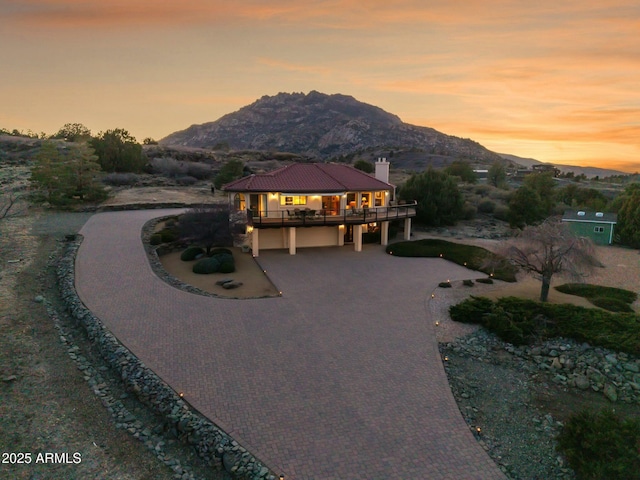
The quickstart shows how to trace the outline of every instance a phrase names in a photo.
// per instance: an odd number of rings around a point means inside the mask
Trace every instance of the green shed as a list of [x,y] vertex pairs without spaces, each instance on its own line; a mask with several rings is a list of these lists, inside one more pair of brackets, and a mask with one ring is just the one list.
[[568,210],[563,213],[562,221],[567,223],[571,231],[577,236],[590,238],[595,244],[602,245],[609,245],[613,243],[614,230],[617,220],[617,214],[601,212],[592,212]]

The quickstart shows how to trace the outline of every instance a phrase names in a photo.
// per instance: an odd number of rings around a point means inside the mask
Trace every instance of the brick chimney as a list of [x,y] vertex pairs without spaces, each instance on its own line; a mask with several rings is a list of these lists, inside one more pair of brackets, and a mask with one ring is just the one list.
[[389,184],[389,170],[390,166],[389,162],[387,162],[386,158],[378,158],[375,164],[375,178]]

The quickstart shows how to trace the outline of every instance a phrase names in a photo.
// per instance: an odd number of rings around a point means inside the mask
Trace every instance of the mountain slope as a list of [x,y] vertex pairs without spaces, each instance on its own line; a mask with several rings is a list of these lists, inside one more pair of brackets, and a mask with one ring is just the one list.
[[[607,169],[596,167],[590,167],[561,164],[552,164],[557,168],[564,173],[572,172],[576,175],[584,174],[586,177],[590,178],[598,176],[603,177],[623,175],[629,175],[628,173],[612,169]],[[524,158],[509,154],[499,154],[504,159],[527,168],[531,168],[533,165],[544,164],[548,164],[548,162],[544,162],[531,158]]]
[[274,96],[265,96],[253,103],[223,117],[216,121],[190,127],[185,130],[173,133],[161,140],[160,144],[207,148],[223,145],[235,150],[243,149],[292,152],[322,159],[382,148],[391,149],[418,149],[426,153],[466,159],[479,163],[489,163],[502,158],[474,141],[447,135],[430,128],[406,124],[398,117],[375,106],[360,102],[350,96],[337,94],[328,95],[313,91],[308,94],[298,93],[280,93]]

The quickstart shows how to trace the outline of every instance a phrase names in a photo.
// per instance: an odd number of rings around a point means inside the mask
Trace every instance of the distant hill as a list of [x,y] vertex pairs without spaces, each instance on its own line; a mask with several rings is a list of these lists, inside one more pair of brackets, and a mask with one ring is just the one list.
[[[171,134],[160,141],[160,145],[175,145],[206,148],[228,148],[234,150],[252,150],[295,153],[316,159],[332,159],[351,156],[365,152],[412,152],[411,163],[421,170],[435,158],[441,164],[458,158],[479,164],[489,164],[496,160],[502,160],[500,156],[474,141],[444,134],[431,128],[411,125],[403,122],[398,117],[375,106],[360,102],[350,96],[338,94],[329,95],[313,91],[307,94],[299,93],[280,93],[274,96],[265,96],[253,103],[212,122],[192,126],[184,130]],[[395,167],[404,168],[395,161]]]
[[[558,168],[561,172],[566,173],[572,172],[576,175],[584,174],[587,178],[592,178],[597,176],[604,177],[622,175],[629,175],[628,173],[611,169],[606,169],[595,167],[586,167],[562,164],[554,164],[553,165]],[[532,158],[524,158],[509,154],[499,154],[502,158],[527,168],[531,168],[532,165],[541,164],[550,164],[547,162],[542,162]]]

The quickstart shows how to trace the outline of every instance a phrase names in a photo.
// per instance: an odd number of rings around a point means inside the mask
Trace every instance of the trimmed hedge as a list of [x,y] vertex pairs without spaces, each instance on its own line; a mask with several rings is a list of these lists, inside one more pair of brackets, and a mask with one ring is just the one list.
[[572,283],[568,283],[555,287],[556,290],[567,294],[579,296],[587,298],[604,297],[617,299],[625,303],[631,304],[636,300],[638,296],[636,292],[618,288],[590,284]]
[[611,410],[607,410],[596,413],[585,410],[571,416],[565,424],[557,437],[557,450],[563,454],[571,467],[581,479],[598,480],[602,479],[613,480],[640,480],[640,420],[631,418],[625,419],[620,418]]
[[637,293],[629,290],[590,284],[569,283],[555,287],[556,290],[562,293],[583,297],[593,304],[601,308],[614,312],[626,312],[630,313],[635,311],[630,306],[637,298]]
[[190,261],[195,260],[198,255],[202,255],[205,252],[203,248],[195,246],[190,246],[182,252],[180,257],[182,261]]
[[640,356],[640,315],[628,313],[615,313],[592,308],[588,308],[567,304],[558,305],[511,297],[500,298],[495,302],[484,297],[472,297],[449,308],[449,314],[454,321],[479,324],[492,331],[505,341],[518,345],[530,343],[537,339],[559,337],[572,338],[578,341]]
[[516,268],[509,263],[507,259],[499,256],[483,248],[469,245],[459,244],[438,239],[425,239],[421,240],[399,242],[387,246],[386,252],[393,255],[404,257],[440,257],[471,269],[490,274],[496,279],[511,282],[516,282]]

